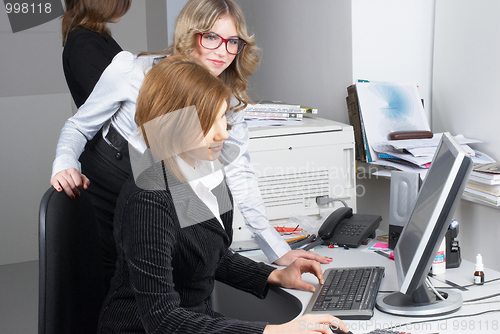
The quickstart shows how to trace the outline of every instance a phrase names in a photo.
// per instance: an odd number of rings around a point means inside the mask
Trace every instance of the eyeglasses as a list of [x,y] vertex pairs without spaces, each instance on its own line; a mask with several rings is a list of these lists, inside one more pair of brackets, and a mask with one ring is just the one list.
[[205,33],[197,33],[200,37],[200,44],[205,48],[211,50],[219,48],[222,43],[225,43],[226,50],[229,54],[236,55],[240,53],[243,49],[246,44],[244,40],[240,38],[226,39],[215,33],[211,32]]

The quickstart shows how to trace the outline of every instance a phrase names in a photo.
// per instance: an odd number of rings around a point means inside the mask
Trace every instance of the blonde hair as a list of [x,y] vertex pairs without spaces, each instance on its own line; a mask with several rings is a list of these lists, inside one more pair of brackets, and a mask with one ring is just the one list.
[[254,35],[248,35],[246,21],[240,7],[232,0],[190,0],[184,7],[177,18],[174,35],[174,40],[172,45],[164,51],[156,53],[162,55],[173,55],[180,54],[191,55],[195,53],[197,42],[197,33],[210,31],[220,17],[228,16],[232,18],[236,26],[238,36],[244,40],[246,44],[241,53],[237,55],[234,60],[219,76],[222,81],[229,86],[233,94],[239,102],[235,110],[241,110],[251,101],[246,92],[247,85],[249,80],[248,78],[257,68],[259,62],[261,50],[256,45]]
[[220,79],[216,77],[204,66],[191,56],[177,55],[165,58],[153,67],[146,75],[138,96],[136,110],[135,120],[147,145],[156,159],[163,160],[178,179],[182,180],[182,175],[177,172],[178,168],[172,157],[177,155],[186,159],[185,153],[191,150],[202,141],[214,124],[217,116],[225,101],[229,106],[230,90]]
[[129,9],[131,5],[131,0],[66,0],[66,10],[62,17],[62,24],[63,46],[65,45],[69,33],[76,28],[86,28],[102,35],[105,33],[111,34],[106,25],[110,20],[119,16],[123,16]]

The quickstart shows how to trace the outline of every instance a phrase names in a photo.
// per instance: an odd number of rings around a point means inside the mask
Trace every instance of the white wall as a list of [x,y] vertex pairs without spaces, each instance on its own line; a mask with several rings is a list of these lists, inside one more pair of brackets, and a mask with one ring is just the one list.
[[[5,10],[0,10],[0,119],[0,176],[0,265],[38,259],[38,212],[40,199],[49,185],[52,161],[59,132],[66,119],[72,115],[72,101],[64,79],[61,62],[62,43],[61,36],[61,21],[57,19],[23,32],[12,33]],[[130,11],[118,24],[110,25],[114,37],[124,50],[139,51],[146,50],[147,45],[146,32],[145,0],[134,0]]]
[[412,82],[417,84],[424,102],[426,111],[430,121],[431,106],[432,74],[433,33],[434,23],[434,6],[435,0],[376,0],[352,0],[352,71],[354,81],[361,79],[373,81],[406,82]]
[[[500,2],[496,0],[436,0],[435,43],[433,81],[433,128],[437,131],[448,131],[453,134],[460,134],[484,141],[484,143],[471,146],[485,153],[500,161],[500,132],[497,127],[500,122],[500,64],[498,55],[500,54],[500,22],[497,17],[500,12]],[[500,210],[462,200],[455,216],[460,224],[459,240],[462,246],[463,258],[473,262],[477,253],[481,253],[485,266],[500,270],[500,258],[496,252],[500,230]]]
[[[354,82],[360,79],[374,81],[405,82],[412,82],[418,85],[421,96],[424,100],[425,109],[430,124],[431,123],[432,71],[433,38],[434,26],[434,10],[435,0],[352,0],[352,75]],[[377,214],[382,216],[381,228],[387,231],[389,219],[390,180],[383,178],[378,178],[367,173],[359,173],[358,178],[358,212],[363,213]]]

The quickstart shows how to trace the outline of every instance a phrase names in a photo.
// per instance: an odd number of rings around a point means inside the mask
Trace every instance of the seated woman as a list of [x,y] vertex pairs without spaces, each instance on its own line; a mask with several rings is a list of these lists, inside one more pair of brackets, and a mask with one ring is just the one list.
[[197,61],[185,56],[171,56],[162,60],[148,72],[139,94],[135,119],[145,143],[144,155],[131,154],[133,176],[125,184],[120,194],[116,208],[114,233],[118,252],[116,271],[111,283],[111,288],[102,309],[98,333],[307,333],[304,328],[314,328],[311,332],[331,333],[328,324],[344,328],[343,322],[331,315],[305,316],[282,325],[269,325],[265,323],[242,321],[223,317],[211,308],[211,297],[215,279],[263,298],[267,295],[269,284],[312,291],[315,287],[301,280],[301,273],[311,272],[323,283],[322,270],[318,262],[301,258],[282,270],[254,261],[229,250],[232,237],[232,199],[224,178],[222,165],[218,161],[224,140],[228,137],[225,115],[230,97],[230,91],[223,82]]

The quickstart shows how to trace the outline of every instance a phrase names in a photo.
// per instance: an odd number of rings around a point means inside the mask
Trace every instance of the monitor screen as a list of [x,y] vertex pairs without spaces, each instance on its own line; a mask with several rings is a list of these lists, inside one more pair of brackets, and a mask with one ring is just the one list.
[[[400,294],[409,295],[415,299],[415,292],[419,290],[416,299],[427,289],[424,284],[435,256],[450,224],[454,213],[462,194],[472,167],[472,159],[448,132],[443,135],[425,179],[421,187],[413,209],[401,234],[394,250],[394,255],[400,290]],[[411,301],[408,307],[415,306]],[[398,314],[406,314],[406,310]]]

